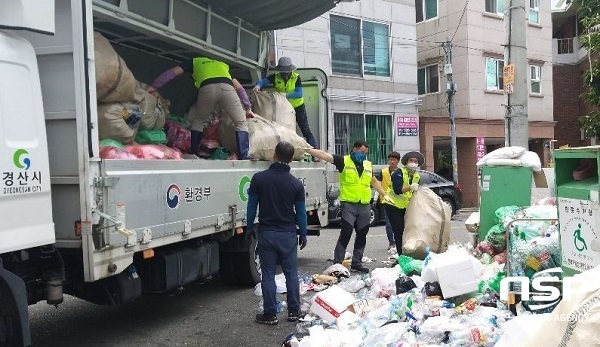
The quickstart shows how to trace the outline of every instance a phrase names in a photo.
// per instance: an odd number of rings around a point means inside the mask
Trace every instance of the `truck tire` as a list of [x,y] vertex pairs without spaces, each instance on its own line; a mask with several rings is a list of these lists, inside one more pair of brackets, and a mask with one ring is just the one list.
[[222,280],[227,284],[245,286],[254,286],[261,281],[260,266],[260,261],[258,255],[258,242],[256,238],[252,236],[251,240],[247,240],[244,235],[236,235],[220,246],[220,266],[219,273]]
[[18,308],[13,296],[6,282],[0,278],[0,303],[2,303],[0,306],[0,346],[21,346],[30,345],[25,343]]
[[249,242],[249,248],[247,252],[243,252],[236,254],[236,264],[237,262],[236,271],[239,282],[239,285],[248,286],[254,286],[261,281],[260,263],[260,259],[258,255],[258,241],[256,237],[252,237],[251,242]]

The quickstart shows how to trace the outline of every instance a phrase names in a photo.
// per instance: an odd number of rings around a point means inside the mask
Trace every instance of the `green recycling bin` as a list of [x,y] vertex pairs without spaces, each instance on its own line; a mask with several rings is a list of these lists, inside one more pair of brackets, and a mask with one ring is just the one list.
[[600,239],[598,235],[600,214],[598,205],[600,189],[598,171],[598,166],[600,155],[600,146],[584,147],[554,150],[556,192],[557,198],[561,252],[562,268],[565,276],[570,276],[590,269],[600,264]]
[[501,166],[492,166],[484,165],[482,167],[480,187],[480,218],[478,235],[479,241],[483,241],[487,235],[490,228],[496,224],[495,213],[498,208],[505,206],[515,206],[522,207],[531,205],[532,172],[531,168],[527,167]]

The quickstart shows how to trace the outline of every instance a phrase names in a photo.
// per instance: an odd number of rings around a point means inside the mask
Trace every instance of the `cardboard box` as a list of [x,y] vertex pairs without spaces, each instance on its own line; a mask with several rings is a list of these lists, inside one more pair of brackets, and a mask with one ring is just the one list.
[[477,277],[474,270],[472,260],[469,254],[464,251],[449,251],[441,254],[436,258],[437,272],[439,282],[444,298],[449,298],[478,291]]
[[336,285],[335,285],[317,294],[311,305],[310,311],[330,323],[334,323],[341,314],[348,309],[348,307],[354,303],[355,299],[353,295]]

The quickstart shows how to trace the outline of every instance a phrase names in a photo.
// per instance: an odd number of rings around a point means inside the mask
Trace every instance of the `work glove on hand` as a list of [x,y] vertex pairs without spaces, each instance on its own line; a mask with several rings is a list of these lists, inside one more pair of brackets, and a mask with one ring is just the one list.
[[254,92],[257,92],[261,90],[261,86],[260,88],[257,84],[253,89]]
[[300,250],[302,250],[306,247],[307,243],[307,238],[308,237],[300,235],[302,236],[299,236],[299,242]]
[[418,183],[414,183],[410,185],[410,190],[413,192],[417,191],[419,187]]

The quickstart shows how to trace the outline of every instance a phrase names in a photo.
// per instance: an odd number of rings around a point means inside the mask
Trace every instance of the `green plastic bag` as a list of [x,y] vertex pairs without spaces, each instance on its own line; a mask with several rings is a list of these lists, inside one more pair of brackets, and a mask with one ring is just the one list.
[[177,122],[184,126],[185,128],[189,128],[191,125],[189,121],[183,117],[180,116],[175,114],[170,114],[167,119],[169,119]]
[[137,134],[135,139],[137,143],[144,144],[167,144],[168,140],[166,134],[163,130],[139,130]]
[[416,272],[420,274],[422,270],[423,264],[423,260],[417,260],[411,257],[403,255],[400,255],[397,260],[397,261],[401,268],[404,273],[408,275],[412,272]]
[[227,148],[223,147],[217,147],[211,155],[210,159],[217,160],[226,160],[231,154]]
[[504,224],[505,221],[515,219],[516,214],[521,211],[522,208],[521,208],[517,206],[505,206],[498,208],[495,212],[495,218],[496,223],[500,224]]
[[110,147],[108,146],[119,148],[121,149],[124,148],[124,145],[119,141],[112,139],[108,138],[100,141],[100,146],[103,147]]

